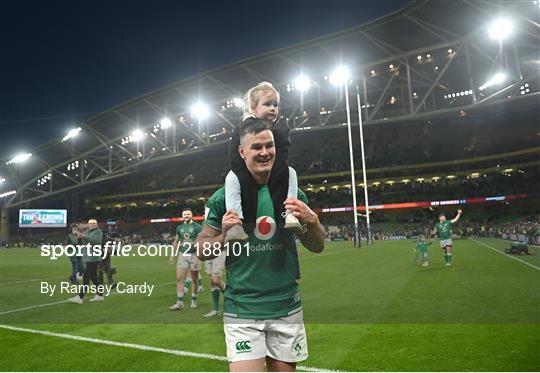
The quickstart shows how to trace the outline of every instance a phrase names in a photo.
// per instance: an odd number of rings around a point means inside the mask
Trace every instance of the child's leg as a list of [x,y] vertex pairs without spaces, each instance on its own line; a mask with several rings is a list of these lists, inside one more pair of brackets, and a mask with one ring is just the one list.
[[291,167],[288,167],[289,173],[289,181],[287,197],[290,198],[297,198],[298,190],[298,180],[296,171]]
[[[289,210],[285,214],[285,228],[299,234],[303,233],[303,228],[297,217],[293,215]],[[289,176],[289,180],[287,196],[289,198],[297,198],[298,190],[298,181],[296,171],[292,168],[288,166]]]
[[231,209],[237,212],[241,220],[243,220],[243,214],[241,200],[241,188],[239,180],[235,173],[230,170],[226,177],[225,182],[225,197],[226,209],[229,210]]
[[[234,210],[239,215],[240,219],[244,219],[241,200],[241,188],[239,180],[236,174],[231,170],[226,177],[225,184],[225,202],[227,210]],[[242,241],[248,238],[248,236],[242,226],[238,224],[229,229],[225,237],[225,242],[236,241]]]

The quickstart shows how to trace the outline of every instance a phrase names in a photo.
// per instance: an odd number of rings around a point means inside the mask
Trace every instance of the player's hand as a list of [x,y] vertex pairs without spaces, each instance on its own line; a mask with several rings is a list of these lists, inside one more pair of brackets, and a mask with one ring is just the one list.
[[237,225],[243,225],[242,221],[238,215],[234,210],[229,210],[223,215],[222,220],[222,234],[225,234],[232,226]]
[[459,208],[457,211],[458,214],[461,214],[462,212],[461,208],[460,210]]
[[314,225],[319,223],[318,216],[303,202],[298,199],[294,198],[287,198],[284,203],[285,209],[291,211],[293,215],[297,217],[301,223],[308,225]]
[[175,263],[174,262],[175,257],[171,256],[169,259],[169,263],[171,264]]

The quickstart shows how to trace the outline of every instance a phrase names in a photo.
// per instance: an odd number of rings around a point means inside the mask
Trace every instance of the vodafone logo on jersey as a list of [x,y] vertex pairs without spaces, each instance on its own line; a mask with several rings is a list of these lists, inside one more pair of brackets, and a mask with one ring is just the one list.
[[274,235],[276,231],[276,222],[272,217],[268,216],[263,216],[256,219],[256,226],[254,230],[255,236],[260,240],[267,240],[271,239]]

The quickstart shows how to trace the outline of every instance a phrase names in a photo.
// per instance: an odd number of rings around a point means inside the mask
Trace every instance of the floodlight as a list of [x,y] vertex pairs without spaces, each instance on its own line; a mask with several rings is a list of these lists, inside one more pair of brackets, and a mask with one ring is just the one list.
[[244,101],[240,98],[237,97],[233,98],[233,103],[235,107],[239,108],[243,108],[245,104],[244,105]]
[[33,155],[30,153],[21,153],[12,158],[11,161],[7,163],[20,163],[24,162]]
[[0,198],[3,198],[10,195],[15,194],[17,193],[15,192],[17,191],[14,190],[10,191],[0,194]]
[[172,126],[172,122],[169,118],[165,117],[160,120],[160,126],[162,129],[166,129]]
[[76,127],[78,128],[73,128],[69,130],[67,134],[62,138],[62,142],[64,142],[72,138],[76,137],[81,130],[81,127]]
[[192,115],[198,119],[202,120],[206,119],[209,115],[209,111],[208,107],[204,104],[200,102],[199,102],[194,105],[193,106],[191,111]]
[[330,76],[330,80],[332,84],[337,85],[341,85],[345,83],[346,83],[350,76],[350,72],[349,71],[346,67],[342,66],[339,66]]
[[506,76],[504,73],[501,72],[497,73],[484,84],[478,88],[481,90],[483,90],[491,86],[502,83],[503,82],[506,80]]
[[492,23],[488,30],[488,34],[491,39],[500,40],[504,39],[512,33],[513,27],[512,23],[507,19],[498,19]]
[[303,92],[308,90],[309,89],[311,84],[311,80],[307,77],[304,75],[300,75],[300,76],[296,78],[294,82],[295,88]]
[[133,141],[137,142],[143,139],[144,135],[144,133],[139,129],[137,129],[133,131],[131,136]]

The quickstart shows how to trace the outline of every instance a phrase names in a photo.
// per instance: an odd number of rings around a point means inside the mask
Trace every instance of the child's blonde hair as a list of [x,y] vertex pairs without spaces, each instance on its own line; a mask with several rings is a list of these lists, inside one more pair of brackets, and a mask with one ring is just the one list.
[[259,101],[260,94],[264,92],[273,92],[277,96],[278,102],[280,98],[279,92],[273,87],[272,83],[266,82],[261,82],[247,91],[245,98],[245,102],[244,111],[242,118],[244,120],[249,117],[253,117],[255,116],[252,109],[258,105]]

